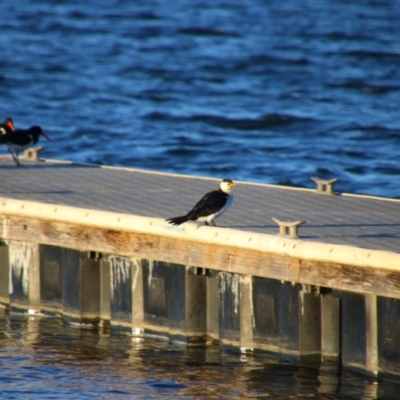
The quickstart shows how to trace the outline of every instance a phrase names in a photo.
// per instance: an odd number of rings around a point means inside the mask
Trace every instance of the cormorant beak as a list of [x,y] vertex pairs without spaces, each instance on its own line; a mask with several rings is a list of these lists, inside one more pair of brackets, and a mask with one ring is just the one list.
[[41,133],[48,141],[52,141],[51,140],[43,130]]

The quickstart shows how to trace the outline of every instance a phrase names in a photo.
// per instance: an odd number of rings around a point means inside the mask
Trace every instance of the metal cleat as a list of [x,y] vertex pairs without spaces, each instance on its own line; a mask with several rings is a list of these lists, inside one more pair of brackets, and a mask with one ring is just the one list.
[[41,159],[39,159],[39,154],[43,148],[44,147],[37,147],[33,148],[29,148],[24,151],[23,159],[29,161],[33,162],[37,162]]
[[339,178],[335,178],[328,180],[324,180],[317,177],[311,177],[311,178],[317,185],[316,193],[320,194],[333,195],[336,193],[333,190],[333,185],[339,181]]
[[290,222],[282,221],[278,219],[274,218],[272,218],[273,221],[279,225],[279,235],[284,236],[288,236],[292,238],[299,238],[298,231],[299,226],[300,226],[306,223],[306,221],[299,220],[299,221]]

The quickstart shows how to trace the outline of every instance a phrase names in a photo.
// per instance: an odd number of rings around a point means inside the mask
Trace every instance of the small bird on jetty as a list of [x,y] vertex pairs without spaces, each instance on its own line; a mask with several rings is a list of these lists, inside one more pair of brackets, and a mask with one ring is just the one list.
[[216,226],[214,219],[222,215],[232,203],[234,196],[231,192],[233,188],[236,184],[230,179],[225,179],[220,182],[219,190],[212,191],[203,196],[199,202],[194,207],[194,208],[185,215],[166,219],[171,225],[179,225],[188,221],[205,221],[205,225]]
[[[44,136],[47,140],[52,141],[39,126],[33,126],[30,128],[25,130],[21,129],[16,130],[0,135],[0,144],[7,146],[8,150],[12,156],[14,161],[18,165],[20,165],[18,158],[19,152],[26,149],[31,147],[37,143],[39,139],[40,135]],[[13,150],[15,153],[14,155]]]
[[15,131],[15,127],[11,118],[6,118],[0,125],[0,135],[1,135]]

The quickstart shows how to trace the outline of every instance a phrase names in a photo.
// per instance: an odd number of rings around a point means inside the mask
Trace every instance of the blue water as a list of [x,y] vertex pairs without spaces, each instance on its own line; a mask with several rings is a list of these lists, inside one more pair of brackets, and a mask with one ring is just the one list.
[[0,83],[1,97],[0,118],[12,116],[18,128],[40,124],[54,141],[45,143],[44,157],[68,159],[81,162],[115,165],[252,181],[314,187],[310,176],[342,179],[336,187],[339,191],[394,197],[400,197],[399,173],[400,119],[400,2],[396,0],[288,0],[284,2],[273,0],[176,0],[172,2],[159,0],[59,1],[1,0],[0,5]]
[[[396,0],[189,0],[109,0],[0,0],[0,120],[10,115],[18,128],[40,124],[53,141],[42,141],[43,157],[260,182],[313,187],[310,177],[341,178],[336,190],[400,198],[399,174],[400,170],[400,1]],[[240,355],[211,350],[205,353],[151,341],[136,343],[129,338],[106,336],[64,327],[58,331],[52,326],[56,321],[42,322],[44,333],[33,323],[33,335],[27,318],[15,324],[6,315],[0,335],[0,389],[4,398],[177,398],[181,399],[220,398],[345,398],[384,399],[397,398],[397,383],[384,382],[336,370],[300,367],[260,358],[243,359]]]
[[190,348],[149,339],[136,341],[129,337],[71,327],[54,318],[26,317],[14,314],[10,315],[0,310],[0,399],[124,399],[233,399],[302,399],[306,398],[323,399],[361,399],[365,400],[380,399],[397,399],[400,388],[399,382],[368,377],[347,371],[340,372],[334,365],[315,366],[311,365],[291,365],[264,355],[246,356],[216,348]]

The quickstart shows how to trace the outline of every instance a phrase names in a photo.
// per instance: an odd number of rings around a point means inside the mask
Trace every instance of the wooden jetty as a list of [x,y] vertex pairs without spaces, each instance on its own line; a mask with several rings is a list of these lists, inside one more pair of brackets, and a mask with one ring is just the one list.
[[269,351],[280,357],[295,360],[307,357],[332,361],[370,373],[400,373],[400,200],[337,193],[334,180],[326,182],[315,178],[316,190],[236,181],[236,186],[234,203],[225,215],[217,220],[218,228],[192,222],[173,228],[164,219],[187,212],[204,193],[217,188],[219,180],[215,179],[132,169],[77,164],[55,160],[25,161],[19,169],[8,160],[0,162],[0,300],[6,307],[34,314],[56,314],[68,321],[86,326],[108,327],[136,336],[153,335],[193,345],[201,344],[231,346],[245,352]]

